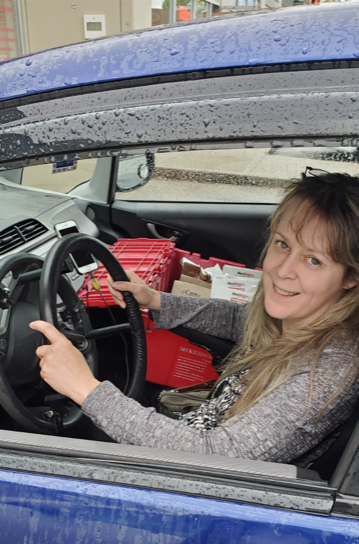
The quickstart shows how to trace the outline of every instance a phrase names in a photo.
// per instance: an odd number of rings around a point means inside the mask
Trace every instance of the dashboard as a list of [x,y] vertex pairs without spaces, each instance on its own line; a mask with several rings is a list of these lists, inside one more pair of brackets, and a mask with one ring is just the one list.
[[[95,237],[99,237],[99,231],[95,224],[87,217],[86,213],[88,202],[78,197],[74,198],[63,194],[48,192],[38,189],[23,187],[0,177],[0,259],[6,256],[20,252],[32,253],[45,259],[49,250],[58,239],[54,229],[54,225],[70,220],[75,220],[81,232]],[[83,282],[83,276],[79,276],[75,269],[74,270],[67,275],[76,291],[80,288]]]

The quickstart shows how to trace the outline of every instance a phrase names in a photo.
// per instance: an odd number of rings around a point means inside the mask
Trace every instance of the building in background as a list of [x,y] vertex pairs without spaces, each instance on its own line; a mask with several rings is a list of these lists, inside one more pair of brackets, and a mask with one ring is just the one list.
[[272,8],[302,3],[317,3],[321,0],[0,0],[0,62],[25,54],[95,38],[120,34],[163,24],[196,19],[243,11],[250,9]]
[[319,3],[319,0],[289,0],[152,0],[152,26],[189,20],[234,13],[248,10],[270,8],[274,8],[292,6],[299,3],[306,4]]
[[19,49],[18,38],[19,34],[17,26],[17,20],[15,14],[14,0],[0,0],[0,61],[1,61],[17,57],[21,52]]
[[[16,14],[17,23],[15,27],[15,44],[22,42],[22,46],[17,48],[18,54],[24,54],[99,37],[115,35],[152,26],[151,0],[0,0],[0,4],[7,4],[11,14]],[[7,55],[5,58],[10,58],[15,55]]]

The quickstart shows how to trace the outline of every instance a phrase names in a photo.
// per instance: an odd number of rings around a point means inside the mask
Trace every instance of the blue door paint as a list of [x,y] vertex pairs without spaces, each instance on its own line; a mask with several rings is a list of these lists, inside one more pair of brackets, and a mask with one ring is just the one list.
[[8,471],[0,471],[0,544],[94,544],[130,543],[137,544],[153,543],[166,544],[231,544],[241,542],[248,544],[334,544],[359,542],[359,521],[333,517],[323,517],[262,507],[233,503],[150,490],[46,476]]

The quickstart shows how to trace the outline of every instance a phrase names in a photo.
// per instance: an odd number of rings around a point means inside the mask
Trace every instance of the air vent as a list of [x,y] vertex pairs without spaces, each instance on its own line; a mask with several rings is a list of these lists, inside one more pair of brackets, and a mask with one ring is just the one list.
[[0,255],[3,255],[23,245],[47,232],[48,230],[44,225],[37,221],[32,219],[28,219],[20,222],[4,230],[0,234]]

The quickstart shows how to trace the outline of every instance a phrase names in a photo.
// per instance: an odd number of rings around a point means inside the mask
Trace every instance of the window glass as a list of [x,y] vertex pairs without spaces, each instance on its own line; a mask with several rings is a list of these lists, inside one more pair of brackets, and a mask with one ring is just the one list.
[[86,159],[77,161],[64,161],[56,163],[42,165],[30,166],[24,168],[22,178],[22,185],[41,189],[54,191],[63,193],[67,193],[80,184],[90,180],[94,171],[96,165],[97,159]]
[[207,2],[203,0],[197,0],[196,3],[196,19],[200,19],[205,18],[208,16],[207,7]]
[[200,150],[179,152],[154,153],[154,167],[149,182],[132,191],[116,193],[116,198],[123,200],[134,200],[203,202],[232,202],[277,203],[282,199],[283,189],[288,181],[294,178],[299,178],[307,166],[313,167],[331,172],[344,172],[359,176],[359,155],[356,148],[267,148]]

